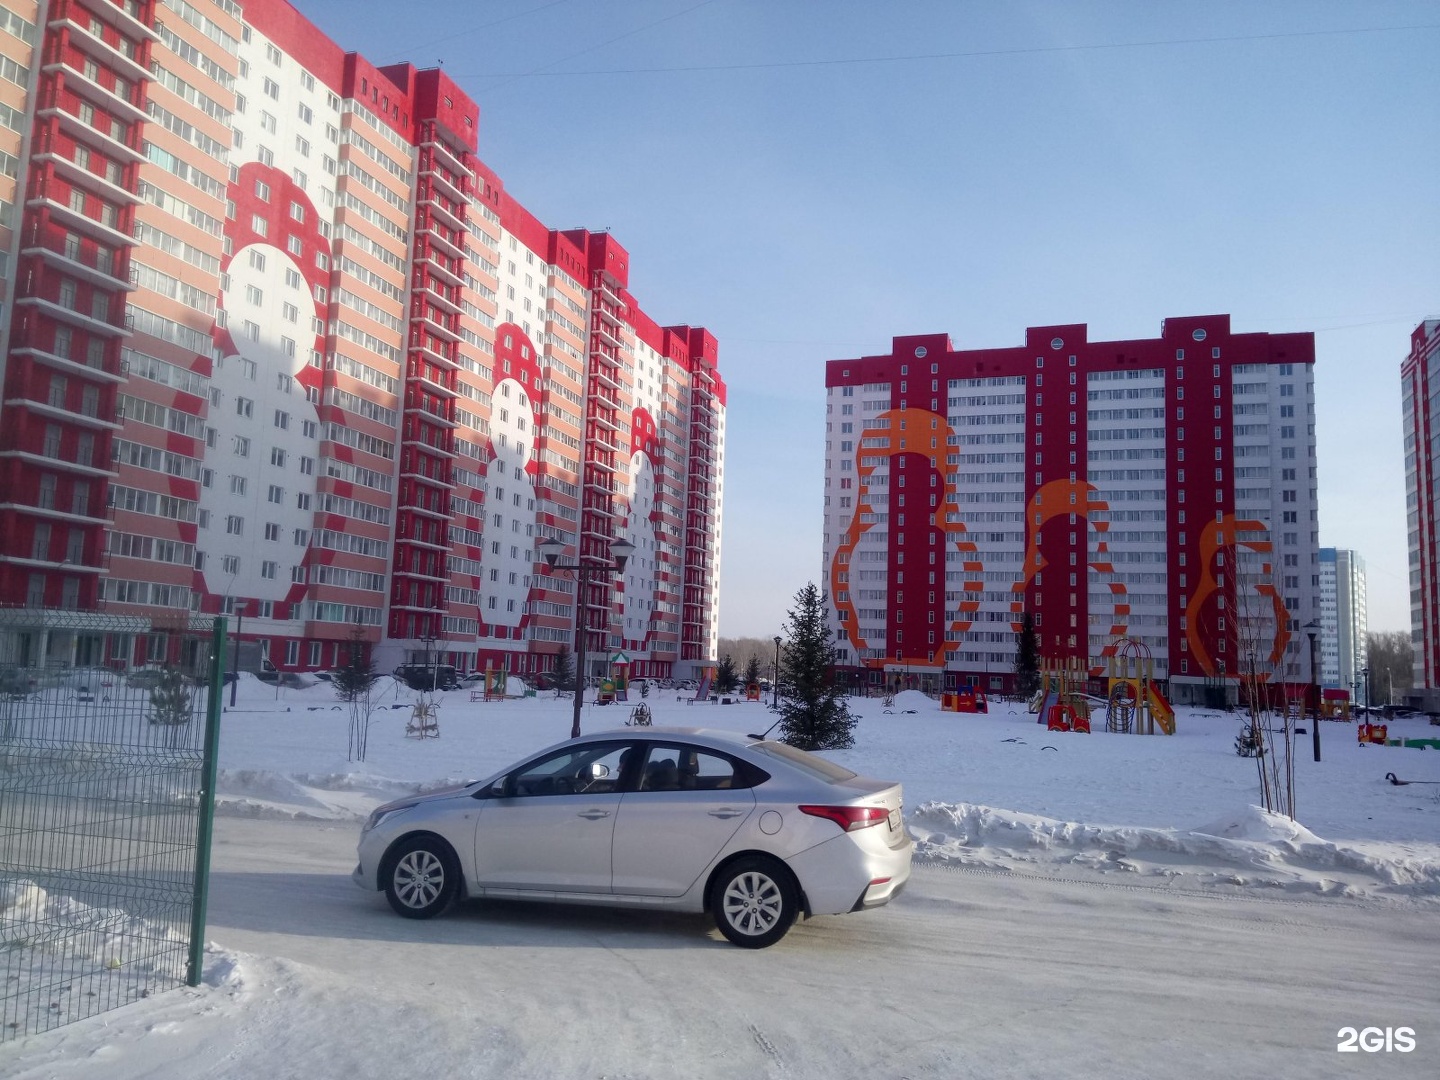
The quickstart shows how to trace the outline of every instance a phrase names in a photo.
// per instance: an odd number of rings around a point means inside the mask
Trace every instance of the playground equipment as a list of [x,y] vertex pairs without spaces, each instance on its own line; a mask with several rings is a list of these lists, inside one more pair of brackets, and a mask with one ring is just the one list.
[[1363,746],[1368,743],[1383,745],[1387,742],[1388,725],[1363,722],[1357,726],[1358,743]]
[[491,664],[487,662],[484,681],[484,692],[483,697],[485,701],[503,700],[506,695],[507,672],[503,669],[497,670],[492,668]]
[[626,726],[653,726],[652,714],[647,704],[641,702],[634,707],[626,721]]
[[954,691],[941,694],[942,711],[969,713],[988,713],[988,701],[983,690],[971,684]]
[[748,701],[758,701],[762,700],[761,693],[761,689],[758,683],[748,683],[745,689],[745,699]]
[[1154,734],[1157,726],[1165,735],[1175,734],[1175,712],[1153,680],[1153,658],[1148,646],[1132,637],[1118,641],[1116,650],[1108,659],[1109,691],[1107,699],[1106,730],[1113,733]]
[[1352,719],[1350,698],[1349,691],[1343,688],[1324,688],[1322,692],[1320,717],[1325,720],[1335,720],[1348,722]]
[[1046,724],[1048,730],[1090,733],[1089,702],[1084,690],[1088,676],[1088,671],[1080,658],[1071,657],[1055,661],[1043,661],[1041,666],[1042,688],[1031,704],[1032,711],[1039,712],[1037,722]]
[[692,702],[702,702],[708,700],[711,688],[716,672],[715,667],[704,667],[696,692]]

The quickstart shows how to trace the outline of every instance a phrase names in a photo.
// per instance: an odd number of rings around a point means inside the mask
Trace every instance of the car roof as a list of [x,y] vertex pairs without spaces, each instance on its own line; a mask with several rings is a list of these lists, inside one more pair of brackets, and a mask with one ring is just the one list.
[[737,731],[689,726],[648,726],[644,727],[625,727],[589,733],[581,738],[610,740],[617,738],[633,739],[638,738],[654,739],[667,737],[706,740],[727,744],[747,744],[757,741],[751,736]]

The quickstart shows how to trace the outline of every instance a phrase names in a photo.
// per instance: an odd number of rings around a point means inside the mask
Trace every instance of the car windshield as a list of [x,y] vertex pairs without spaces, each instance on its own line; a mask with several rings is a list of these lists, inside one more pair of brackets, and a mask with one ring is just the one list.
[[857,774],[818,756],[783,743],[769,740],[749,745],[749,749],[784,761],[820,779],[830,782],[839,782],[853,778]]

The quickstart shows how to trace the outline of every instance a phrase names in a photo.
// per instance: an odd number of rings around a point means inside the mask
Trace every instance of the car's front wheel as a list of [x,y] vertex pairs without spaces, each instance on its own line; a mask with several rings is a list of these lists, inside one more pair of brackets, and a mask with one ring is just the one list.
[[714,883],[711,900],[712,912],[718,928],[730,942],[742,947],[759,949],[770,946],[782,938],[796,919],[799,908],[798,890],[789,871],[774,859],[761,856],[750,856],[737,860],[725,868]]
[[395,912],[406,918],[425,919],[438,915],[450,904],[458,889],[458,863],[448,845],[438,838],[421,836],[408,839],[396,847],[387,861],[388,869],[384,878],[384,888],[388,901]]

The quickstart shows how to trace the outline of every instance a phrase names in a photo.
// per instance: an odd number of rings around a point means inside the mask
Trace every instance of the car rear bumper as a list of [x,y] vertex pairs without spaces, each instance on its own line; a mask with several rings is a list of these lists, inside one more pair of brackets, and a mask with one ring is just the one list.
[[801,884],[810,915],[837,914],[885,904],[902,889],[910,874],[913,842],[908,840],[895,849],[857,833],[844,833],[786,860]]

